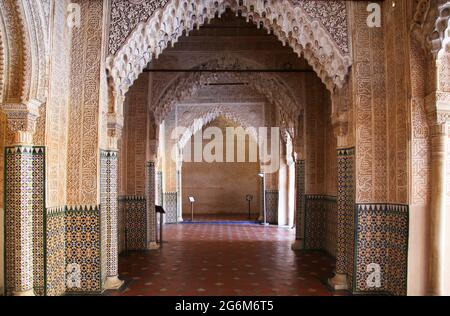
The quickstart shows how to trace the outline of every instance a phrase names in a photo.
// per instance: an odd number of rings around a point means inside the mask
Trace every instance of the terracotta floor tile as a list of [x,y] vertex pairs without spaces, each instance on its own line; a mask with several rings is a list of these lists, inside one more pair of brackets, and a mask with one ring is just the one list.
[[166,242],[160,250],[141,252],[133,252],[120,256],[119,265],[121,277],[130,281],[127,289],[120,293],[111,293],[111,295],[123,295],[128,296],[143,295],[162,296],[171,295],[176,296],[183,295],[200,296],[209,295],[213,296],[224,295],[228,296],[301,295],[345,295],[349,293],[333,292],[322,282],[330,276],[334,268],[334,259],[321,252],[294,252],[289,248],[295,237],[292,230],[272,226],[268,227],[252,224],[223,224],[216,221],[204,224],[191,223],[165,225],[164,237]]

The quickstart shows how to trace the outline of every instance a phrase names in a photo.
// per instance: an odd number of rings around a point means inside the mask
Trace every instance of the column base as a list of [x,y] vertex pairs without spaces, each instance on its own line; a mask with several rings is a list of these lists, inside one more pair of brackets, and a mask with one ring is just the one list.
[[119,279],[118,276],[110,276],[112,277],[107,277],[104,284],[104,289],[107,290],[118,290],[124,283],[124,281]]
[[346,274],[338,273],[336,273],[334,277],[329,279],[328,280],[328,284],[335,290],[346,290],[348,289],[347,276]]
[[257,221],[261,221],[261,223],[264,219],[264,216],[262,215],[260,215],[257,220]]
[[291,246],[291,249],[295,251],[298,250],[303,250],[304,248],[304,240],[297,239]]
[[181,217],[180,216],[177,220],[177,222],[183,222],[183,218]]
[[148,250],[156,250],[160,248],[159,244],[158,244],[155,242],[150,242],[148,245]]
[[32,289],[24,291],[14,291],[12,292],[12,296],[35,296],[34,290]]

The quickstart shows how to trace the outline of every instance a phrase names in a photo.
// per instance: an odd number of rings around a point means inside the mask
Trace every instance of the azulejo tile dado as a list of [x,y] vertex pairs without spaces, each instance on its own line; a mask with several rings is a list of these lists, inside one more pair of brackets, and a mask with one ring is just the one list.
[[66,210],[65,222],[66,228],[66,293],[98,293],[102,291],[101,268],[101,259],[100,206],[79,206],[75,207],[68,207]]
[[102,241],[101,246],[101,252],[103,255],[101,262],[102,266],[102,284],[108,276],[118,276],[118,250],[117,246],[118,238],[118,224],[117,220],[118,216],[118,151],[108,151],[100,150],[100,193],[101,215],[101,237]]
[[296,160],[296,209],[296,240],[300,240],[304,239],[304,229],[300,229],[304,226],[305,212],[305,160]]
[[166,213],[165,216],[165,222],[168,223],[176,223],[178,219],[177,208],[177,199],[178,193],[176,192],[164,192],[164,199],[163,197],[164,205],[164,209]]
[[324,250],[332,256],[336,256],[336,232],[337,228],[336,217],[336,212],[337,206],[336,197],[321,195],[306,195],[305,198],[305,248],[308,249]]
[[355,148],[343,148],[337,150],[337,200],[336,237],[337,241],[336,252],[336,272],[347,275],[350,289],[352,287],[354,266],[353,258],[354,254],[354,217],[355,195]]
[[[407,205],[393,204],[358,204],[355,208],[356,227],[355,244],[355,263],[354,292],[379,292],[397,295],[406,295],[407,289],[407,272],[408,250],[409,220],[409,208]],[[379,277],[379,282],[374,278]]]
[[124,226],[122,227],[125,245],[124,250],[145,250],[147,243],[147,224],[146,199],[142,196],[124,196],[120,198],[120,204],[121,202],[124,221]]
[[277,190],[266,190],[265,194],[266,198],[266,210],[267,222],[271,224],[277,224],[278,222],[278,207],[279,191]]
[[19,292],[34,290],[36,295],[45,295],[45,283],[44,270],[45,258],[44,248],[45,240],[44,227],[45,215],[44,211],[45,187],[45,151],[44,147],[23,146],[5,147],[5,223],[7,228],[5,237],[5,244],[6,256],[5,260],[6,276],[6,293]]
[[46,295],[51,296],[59,296],[64,294],[66,289],[66,255],[65,250],[66,246],[65,239],[66,241],[65,224],[65,207],[55,207],[46,209],[46,288]]

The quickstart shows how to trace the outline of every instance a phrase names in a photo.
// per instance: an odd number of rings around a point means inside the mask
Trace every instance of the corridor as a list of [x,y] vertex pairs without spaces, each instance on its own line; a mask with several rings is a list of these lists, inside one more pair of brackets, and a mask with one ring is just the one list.
[[324,285],[333,270],[335,261],[323,252],[295,252],[289,249],[294,237],[292,230],[276,227],[265,227],[257,225],[193,224],[165,225],[165,242],[161,250],[146,252],[130,252],[121,256],[119,260],[120,277],[126,281],[125,289],[118,292],[105,293],[112,295],[139,296],[196,296],[200,295],[217,296],[259,296],[284,295],[288,296],[303,295],[313,296],[318,295],[345,295],[347,292],[332,292]]

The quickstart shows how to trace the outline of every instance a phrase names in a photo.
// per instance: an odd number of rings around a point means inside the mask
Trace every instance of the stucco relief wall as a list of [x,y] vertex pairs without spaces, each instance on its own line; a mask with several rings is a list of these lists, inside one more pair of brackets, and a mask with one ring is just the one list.
[[71,69],[69,123],[68,136],[71,141],[68,152],[67,193],[67,205],[98,205],[98,160],[99,152],[98,143],[100,89],[103,24],[103,1],[80,1],[82,18],[80,28],[74,28],[73,33],[71,51]]
[[306,136],[305,145],[306,169],[305,171],[306,179],[306,194],[316,195],[324,193],[324,143],[325,123],[326,119],[324,116],[324,87],[315,75],[311,75],[307,77],[305,120],[305,132]]
[[149,83],[148,78],[148,74],[143,74],[135,83],[130,90],[126,97],[125,105],[127,113],[124,126],[125,134],[125,139],[124,148],[126,145],[126,174],[124,175],[126,179],[126,186],[125,195],[143,196],[145,192],[145,173],[146,153],[147,131],[147,107],[148,87]]
[[44,132],[45,132],[45,143],[47,150],[46,162],[47,180],[47,196],[46,207],[64,206],[66,203],[66,196],[67,150],[68,138],[67,140],[68,112],[68,98],[70,66],[71,31],[67,28],[66,17],[66,12],[67,6],[70,1],[64,0],[54,2],[54,11],[52,33],[52,52],[50,56],[49,94],[46,106],[46,112],[41,119],[46,121]]
[[409,258],[408,267],[409,272],[408,279],[408,294],[413,295],[419,295],[426,294],[428,264],[429,252],[428,254],[429,234],[429,208],[431,189],[431,154],[430,132],[427,121],[424,98],[426,94],[426,81],[431,79],[427,77],[427,60],[422,50],[416,41],[412,40],[410,46],[409,54],[411,69],[411,97],[410,101],[411,121],[411,162],[410,169],[411,175],[410,216]]

